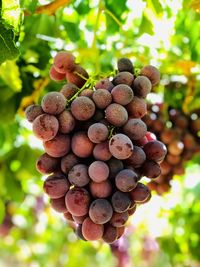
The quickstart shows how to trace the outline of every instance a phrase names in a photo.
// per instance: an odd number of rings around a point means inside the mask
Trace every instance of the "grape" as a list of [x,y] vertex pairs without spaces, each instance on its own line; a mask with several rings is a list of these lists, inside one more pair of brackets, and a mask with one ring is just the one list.
[[77,216],[83,216],[87,214],[89,209],[90,197],[90,196],[87,190],[83,188],[74,187],[67,192],[65,199],[67,209],[72,215]]
[[135,168],[139,168],[144,163],[146,159],[146,155],[143,150],[143,149],[137,146],[134,146],[133,149],[133,151],[130,157],[125,160],[126,164],[130,165]]
[[125,212],[120,213],[114,212],[112,217],[110,221],[110,224],[115,227],[119,227],[124,226],[127,221],[129,217],[129,215],[127,211]]
[[123,106],[128,104],[132,101],[133,97],[133,90],[128,85],[124,84],[120,84],[116,86],[112,89],[111,93],[113,100],[113,102],[123,105]]
[[70,212],[65,212],[63,215],[66,220],[70,221],[74,221],[72,216]]
[[79,224],[76,229],[76,235],[82,240],[87,241],[84,237],[82,233],[82,224]]
[[52,80],[56,81],[60,81],[65,79],[65,74],[64,74],[57,72],[54,66],[51,66],[49,71],[49,75]]
[[134,189],[130,192],[130,196],[132,200],[133,201],[137,203],[143,203],[148,199],[151,194],[149,189],[148,188],[148,187],[141,183],[138,183],[135,189]]
[[94,143],[100,143],[106,140],[108,136],[108,133],[109,135],[108,129],[104,124],[100,123],[95,123],[91,125],[88,130],[88,136],[90,140]]
[[96,240],[100,239],[103,235],[104,230],[104,226],[103,225],[95,224],[88,216],[84,221],[82,225],[82,233],[85,239],[88,240]]
[[78,164],[79,161],[77,156],[72,153],[70,153],[68,154],[63,157],[62,156],[61,163],[61,169],[63,173],[68,174],[68,173],[73,166],[77,164]]
[[143,175],[149,178],[154,178],[158,177],[161,173],[161,168],[159,164],[153,161],[147,161],[143,164],[142,169]]
[[142,98],[140,98],[136,96],[134,96],[132,100],[126,107],[127,110],[129,115],[134,118],[140,118],[144,117],[144,116],[147,112],[147,106],[145,100]]
[[74,95],[78,92],[79,88],[75,85],[71,83],[68,83],[66,84],[61,88],[60,93],[62,93],[65,97],[68,101],[73,95]]
[[70,111],[65,110],[60,114],[59,114],[57,118],[58,118],[59,126],[59,132],[65,134],[69,133],[74,129],[75,125],[75,120]]
[[39,115],[34,121],[32,126],[33,130],[33,132],[37,138],[42,139],[40,140],[47,141],[53,139],[56,135],[58,131],[59,125],[58,120],[53,115],[43,114],[41,115]]
[[74,71],[72,72],[67,72],[66,74],[66,78],[69,83],[73,83],[74,84],[80,88],[85,84],[89,76],[86,70],[80,66],[78,65],[76,65]]
[[146,98],[147,94],[150,93],[152,86],[151,82],[147,77],[143,76],[138,76],[134,81],[133,86],[133,90],[136,96],[137,95],[139,97]]
[[112,96],[110,92],[109,91],[105,89],[100,89],[102,90],[96,90],[93,94],[92,98],[97,107],[97,108],[102,109],[106,108],[110,103],[111,105],[112,100]]
[[112,155],[110,152],[109,148],[109,144],[106,140],[105,142],[100,143],[95,146],[93,151],[93,155],[95,159],[103,161],[106,161],[110,159]]
[[174,140],[175,141],[171,142],[168,146],[168,149],[169,153],[175,156],[179,156],[183,151],[184,147],[184,144],[182,142]]
[[175,129],[165,129],[164,131],[160,133],[160,137],[163,142],[163,143],[168,144],[170,144],[176,137],[176,131],[173,130]]
[[172,168],[170,164],[166,161],[164,159],[164,161],[160,163],[161,170],[161,174],[164,175],[165,175],[169,174]]
[[121,105],[114,103],[112,103],[107,107],[105,111],[106,113],[106,117],[107,121],[111,123],[113,125],[117,127],[121,127],[122,126],[127,122],[128,118],[128,114],[125,108]]
[[128,192],[135,188],[137,184],[137,174],[133,171],[129,169],[125,169],[123,170],[122,170],[116,175],[115,180],[116,187],[121,191],[124,192]]
[[147,131],[146,135],[144,136],[146,137],[148,142],[151,141],[157,140],[156,135],[154,133]]
[[67,212],[66,206],[65,203],[65,197],[60,197],[62,198],[52,199],[50,200],[51,206],[55,211],[60,212],[62,213]]
[[145,136],[138,140],[133,140],[133,144],[136,146],[143,147],[147,142],[148,144],[148,139],[146,138],[146,134]]
[[60,165],[60,160],[59,158],[55,158],[50,156],[46,153],[43,153],[39,158],[36,163],[36,167],[39,172],[43,174],[49,174],[59,169]]
[[179,155],[175,156],[175,155],[168,154],[166,158],[167,162],[171,165],[173,165],[173,166],[177,164],[181,161],[181,157]]
[[58,52],[54,58],[54,68],[55,68],[57,72],[65,74],[66,72],[70,71],[70,72],[74,70],[75,66],[75,58],[70,52],[64,51],[60,51],[62,52]]
[[121,171],[124,167],[124,166],[122,161],[115,158],[112,158],[107,162],[109,167],[110,172],[109,176],[111,177],[109,178],[115,178],[115,177],[119,171]]
[[135,213],[137,206],[135,205],[129,209],[128,212],[129,216],[133,215]]
[[87,157],[91,156],[93,151],[94,145],[90,140],[85,132],[83,132],[79,131],[81,132],[76,132],[73,136],[71,142],[71,146],[73,153],[79,157],[83,158],[87,158]]
[[110,139],[109,144],[109,149],[111,153],[115,158],[120,159],[126,159],[130,157],[132,153],[133,149],[133,145],[130,139],[126,135],[122,134],[116,134]]
[[110,244],[117,240],[118,234],[117,228],[112,226],[109,224],[107,224],[106,226],[105,224],[104,231],[103,237],[102,237],[105,242]]
[[152,85],[153,86],[157,85],[159,83],[160,79],[160,73],[156,67],[150,65],[146,65],[148,66],[145,66],[141,69],[140,74],[141,75],[145,76],[151,81]]
[[33,122],[35,119],[37,117],[42,114],[43,114],[43,111],[41,106],[39,105],[34,105],[36,104],[32,105],[31,105],[26,108],[25,113],[26,118],[29,122]]
[[107,201],[109,200],[103,199],[95,199],[91,204],[89,210],[89,216],[91,220],[95,223],[100,224],[104,224],[110,220],[112,216],[113,212],[113,210],[111,204]]
[[96,83],[95,88],[98,89],[105,89],[109,91],[111,91],[114,86],[112,82],[107,78],[105,78],[100,80]]
[[107,164],[101,161],[94,161],[89,167],[88,172],[90,177],[93,181],[98,183],[99,181],[99,183],[106,180],[108,178],[109,174],[109,168]]
[[84,96],[90,98],[91,100],[94,92],[94,91],[90,89],[86,89],[82,91],[79,95],[80,96]]
[[124,234],[125,230],[125,226],[121,226],[123,227],[119,227],[115,228],[117,229],[117,239],[118,239]]
[[75,223],[76,222],[78,224],[82,224],[83,222],[87,217],[87,215],[81,216],[76,216],[72,215],[72,217]]
[[67,135],[62,134],[58,134],[57,136],[52,139],[48,141],[43,142],[43,145],[46,153],[51,156],[57,158],[57,157],[61,157],[65,155],[69,152],[70,148],[70,137]]
[[119,72],[114,78],[112,82],[113,82],[114,85],[123,84],[125,84],[131,86],[133,82],[134,78],[133,74],[129,73],[131,72],[124,71],[123,72]]
[[93,101],[89,98],[84,96],[79,96],[81,97],[78,97],[74,100],[73,101],[71,105],[71,110],[72,114],[76,119],[81,121],[85,121],[89,119],[94,115],[95,111],[95,105]]
[[63,197],[67,192],[68,191],[70,186],[68,181],[66,177],[62,174],[58,173],[56,173],[47,177],[47,178],[44,183],[43,187],[44,191],[50,198],[55,199]]
[[71,184],[76,185],[74,186],[82,187],[88,184],[90,180],[88,173],[88,167],[86,165],[82,164],[78,164],[74,166],[73,166],[71,170],[70,170],[68,174],[68,178]]
[[96,198],[106,198],[111,195],[112,191],[112,187],[110,182],[107,180],[105,181],[103,181],[99,183],[97,183],[93,181],[90,182],[90,191],[93,197]]
[[140,119],[129,119],[125,125],[123,126],[123,130],[126,135],[132,140],[138,140],[144,137],[147,131],[147,128],[145,123]]
[[131,204],[131,201],[127,193],[122,192],[118,191],[116,191],[112,196],[111,200],[114,211],[120,213],[124,212],[128,210]]
[[151,141],[146,144],[145,145],[143,148],[145,153],[148,160],[152,160],[158,162],[162,161],[166,155],[167,151],[166,147],[162,142],[155,140],[156,141]]
[[49,92],[43,97],[41,105],[43,110],[47,113],[49,114],[56,115],[61,113],[65,108],[66,104],[66,100],[63,94],[59,92]]
[[117,65],[119,72],[127,71],[128,72],[133,73],[134,69],[132,62],[127,58],[120,58],[117,63]]

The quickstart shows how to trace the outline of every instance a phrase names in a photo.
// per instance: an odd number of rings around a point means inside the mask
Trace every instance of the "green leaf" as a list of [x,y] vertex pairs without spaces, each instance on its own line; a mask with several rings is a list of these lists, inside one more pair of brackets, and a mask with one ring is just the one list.
[[151,35],[153,35],[154,31],[153,30],[153,25],[152,23],[145,14],[144,14],[142,18],[142,20],[140,26],[140,34],[147,33]]
[[12,60],[19,56],[19,51],[15,43],[15,39],[16,37],[13,28],[9,27],[8,25],[6,26],[0,20],[0,52],[1,50],[0,57],[0,64],[1,64],[8,59]]
[[76,1],[78,2],[78,6],[75,1],[74,6],[76,10],[79,14],[80,15],[84,15],[88,13],[90,9],[89,2],[88,0],[83,0],[85,1]]
[[0,198],[0,225],[1,223],[2,222],[5,215],[5,206],[2,200]]
[[153,1],[151,0],[146,1],[148,2],[148,5],[154,12],[155,13],[158,15],[159,15],[164,12],[163,11],[162,5],[161,5],[159,0],[153,0]]
[[77,42],[80,38],[80,34],[78,26],[79,23],[65,22],[67,21],[63,22],[63,24],[71,41],[73,42]]

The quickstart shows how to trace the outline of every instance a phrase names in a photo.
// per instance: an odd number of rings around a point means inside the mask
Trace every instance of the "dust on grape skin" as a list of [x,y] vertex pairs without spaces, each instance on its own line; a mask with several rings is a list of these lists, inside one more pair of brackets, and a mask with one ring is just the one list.
[[120,146],[116,146],[116,148],[118,151],[122,151],[124,149]]

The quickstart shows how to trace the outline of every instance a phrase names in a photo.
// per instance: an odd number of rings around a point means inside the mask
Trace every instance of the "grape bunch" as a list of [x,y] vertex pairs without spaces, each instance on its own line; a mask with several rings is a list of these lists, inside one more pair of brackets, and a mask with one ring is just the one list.
[[[148,127],[151,131],[155,132],[157,137],[167,146],[168,154],[161,164],[161,174],[156,181],[152,181],[147,185],[151,190],[155,190],[160,195],[170,190],[171,185],[171,181],[175,175],[183,175],[185,172],[185,163],[191,159],[195,154],[200,153],[200,140],[198,134],[200,130],[200,118],[197,111],[195,111],[190,114],[186,115],[180,110],[169,107],[166,113],[163,103],[159,104],[149,104],[148,113],[143,118]],[[165,117],[167,112],[167,118]]]
[[147,127],[141,118],[146,114],[147,108],[145,99],[152,87],[159,83],[160,77],[159,71],[151,65],[144,66],[136,77],[132,62],[127,58],[122,58],[117,61],[118,69],[113,76],[95,80],[89,76],[87,72],[75,62],[75,57],[68,52],[60,52],[55,56],[53,65],[50,70],[50,77],[55,81],[67,79],[67,83],[63,85],[60,92],[49,92],[43,98],[40,105],[31,105],[26,110],[26,118],[33,123],[33,131],[36,137],[42,140],[45,152],[37,161],[36,166],[40,173],[49,175],[44,182],[44,192],[49,196],[52,208],[59,212],[63,213],[65,219],[74,222],[77,234],[83,240],[102,240],[108,243],[112,243],[121,237],[124,231],[127,220],[136,211],[136,205],[147,202],[151,196],[150,189],[139,180],[144,176],[153,179],[159,176],[161,172],[160,164],[165,157],[167,149],[162,142],[158,141],[153,133],[147,131]]

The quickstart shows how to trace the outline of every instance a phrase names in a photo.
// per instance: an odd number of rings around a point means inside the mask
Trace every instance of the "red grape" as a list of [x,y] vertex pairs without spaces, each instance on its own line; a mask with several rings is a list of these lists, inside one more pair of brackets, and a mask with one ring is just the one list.
[[130,139],[126,135],[122,134],[116,134],[110,139],[109,144],[109,149],[111,153],[115,158],[120,159],[126,159],[130,157],[132,153],[133,149],[133,145]]
[[43,142],[43,145],[45,150],[47,154],[53,157],[61,157],[65,155],[69,152],[70,148],[70,139],[69,135],[59,134],[57,136],[52,139],[48,141]]
[[89,210],[89,215],[92,221],[97,224],[104,224],[110,220],[112,216],[113,212],[112,206],[111,205],[108,200],[104,199],[95,199],[91,204]]

